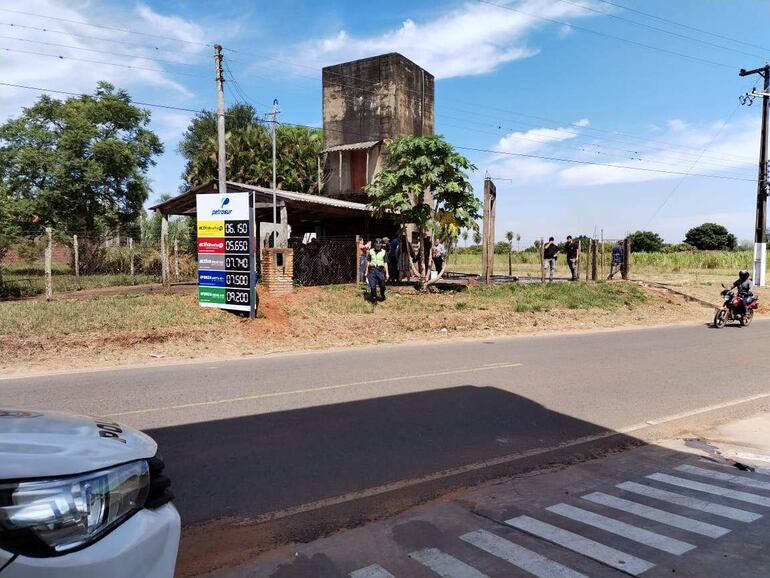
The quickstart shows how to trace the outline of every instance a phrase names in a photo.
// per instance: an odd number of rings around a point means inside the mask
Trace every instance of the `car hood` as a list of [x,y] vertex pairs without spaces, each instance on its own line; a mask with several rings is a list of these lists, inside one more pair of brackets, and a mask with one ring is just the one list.
[[43,411],[0,407],[0,480],[12,480],[63,476],[88,472],[135,460],[154,456],[158,445],[148,436],[138,431],[102,418],[87,417],[63,412]]

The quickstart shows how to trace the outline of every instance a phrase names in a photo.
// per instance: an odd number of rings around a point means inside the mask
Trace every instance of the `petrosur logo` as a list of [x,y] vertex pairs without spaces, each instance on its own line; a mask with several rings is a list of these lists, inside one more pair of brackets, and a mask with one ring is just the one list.
[[219,209],[215,209],[211,211],[211,216],[218,215],[228,215],[232,213],[232,209],[225,209],[224,207],[230,203],[229,197],[224,197],[221,204]]

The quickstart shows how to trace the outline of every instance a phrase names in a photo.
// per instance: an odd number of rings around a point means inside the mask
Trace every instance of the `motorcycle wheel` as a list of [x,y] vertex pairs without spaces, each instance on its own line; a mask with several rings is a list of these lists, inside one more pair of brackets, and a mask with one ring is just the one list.
[[723,328],[726,322],[727,312],[725,309],[720,309],[715,315],[713,324],[715,328]]
[[751,322],[753,318],[753,311],[752,309],[748,309],[741,319],[741,325],[745,327],[749,325]]

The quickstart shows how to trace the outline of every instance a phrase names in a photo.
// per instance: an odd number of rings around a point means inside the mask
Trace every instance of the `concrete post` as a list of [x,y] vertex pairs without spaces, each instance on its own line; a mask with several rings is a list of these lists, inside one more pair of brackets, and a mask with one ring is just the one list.
[[599,273],[598,266],[598,246],[596,241],[592,239],[591,244],[591,262],[592,260],[591,269],[591,279],[597,282]]
[[289,233],[288,220],[287,209],[284,202],[280,209],[280,235],[279,246],[284,248],[288,247],[288,241]]
[[161,230],[161,248],[162,270],[162,282],[164,286],[168,286],[169,282],[169,266],[168,243],[168,216],[166,213],[162,213]]
[[131,284],[134,285],[135,283],[135,272],[134,255],[133,242],[133,238],[129,237],[128,239],[129,261],[129,268],[130,272]]
[[77,279],[79,276],[79,253],[78,236],[73,234],[73,256],[74,274]]
[[496,187],[491,179],[486,178],[484,182],[484,198],[483,219],[482,242],[482,277],[485,283],[489,283],[494,272],[494,245],[496,202]]
[[49,301],[52,297],[52,227],[46,227],[45,229],[47,240],[45,251],[45,274],[46,298]]
[[174,240],[174,260],[175,276],[175,280],[178,281],[180,273],[179,272],[179,263],[178,244],[178,240],[176,237]]

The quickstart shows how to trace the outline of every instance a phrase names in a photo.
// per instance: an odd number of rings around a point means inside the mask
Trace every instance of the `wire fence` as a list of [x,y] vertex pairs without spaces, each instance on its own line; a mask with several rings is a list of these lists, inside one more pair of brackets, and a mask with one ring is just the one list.
[[356,279],[358,263],[356,237],[314,238],[309,240],[301,238],[289,238],[289,247],[293,249],[293,272],[295,284],[307,286],[354,283]]
[[[0,300],[10,300],[45,295],[50,298],[55,294],[110,287],[135,285],[161,282],[163,261],[159,243],[149,242],[127,236],[95,235],[73,235],[52,229],[41,234],[22,235],[14,239],[7,250],[0,257]],[[198,262],[190,252],[189,239],[181,236],[169,238],[169,269],[172,282],[189,282],[195,280]]]

